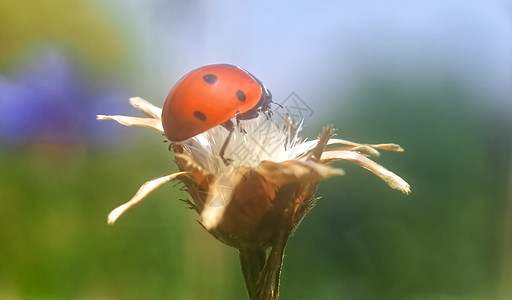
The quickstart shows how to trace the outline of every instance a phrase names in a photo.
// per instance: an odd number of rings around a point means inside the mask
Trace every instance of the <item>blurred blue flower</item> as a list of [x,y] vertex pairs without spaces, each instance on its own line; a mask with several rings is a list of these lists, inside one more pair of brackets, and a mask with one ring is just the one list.
[[62,144],[77,143],[104,143],[119,137],[120,131],[112,126],[105,126],[96,122],[95,117],[99,112],[122,110],[123,104],[128,97],[122,92],[120,86],[110,83],[99,83],[83,75],[67,56],[61,52],[46,50],[35,55],[18,68],[14,70],[10,76],[0,75],[0,144],[17,145],[22,145],[41,142]]

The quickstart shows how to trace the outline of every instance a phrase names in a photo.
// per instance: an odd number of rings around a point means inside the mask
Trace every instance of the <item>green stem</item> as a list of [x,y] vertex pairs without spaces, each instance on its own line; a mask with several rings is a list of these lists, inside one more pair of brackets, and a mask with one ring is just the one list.
[[249,247],[247,248],[239,249],[239,257],[243,275],[244,277],[245,283],[250,299],[258,299],[254,298],[256,294],[256,284],[258,280],[259,276],[265,265],[266,257],[266,253],[265,249],[258,247],[253,248]]
[[270,253],[265,264],[265,266],[260,275],[257,284],[256,297],[251,299],[266,299],[277,300],[279,296],[279,288],[281,272],[285,248],[290,232],[287,230],[281,230],[275,244]]
[[281,230],[276,239],[275,243],[267,257],[265,248],[252,247],[240,249],[240,260],[242,271],[250,300],[277,300],[279,293],[279,285],[284,253],[290,230]]

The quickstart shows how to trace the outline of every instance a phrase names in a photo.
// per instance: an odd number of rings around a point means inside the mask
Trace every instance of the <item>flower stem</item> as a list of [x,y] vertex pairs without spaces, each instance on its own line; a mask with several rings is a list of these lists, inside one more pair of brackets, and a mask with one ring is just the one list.
[[267,257],[266,251],[262,248],[248,248],[240,249],[240,260],[245,281],[250,300],[257,300],[264,299],[277,300],[279,295],[279,287],[282,264],[287,241],[291,230],[281,230],[276,238],[276,242]]
[[245,248],[239,249],[240,253],[239,254],[240,262],[246,286],[250,299],[256,299],[254,297],[256,293],[256,284],[258,280],[260,274],[265,265],[266,257],[266,252],[264,248],[258,247],[249,247]]

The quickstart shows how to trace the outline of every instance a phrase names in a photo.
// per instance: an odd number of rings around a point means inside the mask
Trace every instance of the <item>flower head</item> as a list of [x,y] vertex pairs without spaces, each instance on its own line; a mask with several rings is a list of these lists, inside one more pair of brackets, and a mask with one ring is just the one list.
[[[201,225],[219,240],[240,250],[240,258],[249,293],[254,298],[272,296],[261,291],[277,291],[282,255],[288,237],[316,202],[314,195],[319,181],[325,178],[343,174],[342,169],[330,167],[329,163],[340,160],[348,160],[370,171],[382,179],[391,187],[407,194],[411,191],[409,185],[400,177],[371,160],[369,156],[379,156],[379,150],[404,151],[397,144],[361,144],[333,138],[333,127],[325,127],[316,140],[308,141],[297,137],[302,125],[285,116],[279,125],[269,114],[260,114],[256,119],[241,120],[233,132],[225,153],[231,163],[226,164],[219,154],[229,132],[219,125],[180,143],[172,143],[171,148],[180,172],[154,179],[145,183],[130,201],[113,210],[108,219],[111,225],[126,210],[142,200],[152,191],[164,183],[177,178],[183,182],[192,200],[187,202],[199,213]],[[131,104],[145,114],[147,118],[98,115],[99,120],[114,120],[124,125],[148,127],[162,133],[161,110],[140,98],[130,98]],[[267,258],[265,252],[269,247],[272,251]],[[254,282],[259,282],[257,291]]]
[[[342,170],[325,165],[336,160],[349,160],[376,174],[392,187],[406,193],[410,191],[409,185],[401,178],[368,158],[380,155],[377,149],[397,151],[404,151],[401,147],[395,144],[380,144],[376,145],[362,144],[331,138],[333,131],[330,127],[324,128],[318,140],[308,141],[302,140],[297,136],[302,126],[285,117],[280,127],[268,114],[262,114],[255,119],[240,121],[232,135],[225,154],[233,161],[226,166],[218,154],[229,132],[220,125],[181,143],[176,143],[171,146],[178,166],[182,172],[158,178],[146,183],[124,209],[130,207],[162,184],[176,178],[184,181],[194,202],[194,207],[201,216],[201,222],[208,230],[216,228],[222,221],[228,205],[234,205],[231,201],[237,202],[240,193],[254,194],[254,192],[262,192],[261,197],[241,196],[248,206],[251,198],[256,198],[257,206],[263,209],[265,199],[270,207],[279,187],[301,181],[316,182],[327,177],[344,174]],[[124,125],[147,127],[163,133],[161,121],[161,110],[142,99],[137,97],[130,99],[131,104],[145,114],[147,118],[97,115],[99,120],[114,120]],[[116,210],[109,217],[109,223],[114,223],[124,210]],[[338,147],[325,149],[330,144]]]

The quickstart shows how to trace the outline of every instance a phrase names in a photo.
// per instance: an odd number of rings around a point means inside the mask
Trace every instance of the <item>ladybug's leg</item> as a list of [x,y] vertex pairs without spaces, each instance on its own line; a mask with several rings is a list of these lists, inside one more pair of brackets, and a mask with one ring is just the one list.
[[230,164],[233,160],[232,159],[226,158],[224,156],[226,149],[230,139],[235,128],[234,123],[230,120],[229,120],[225,122],[221,125],[229,131],[229,133],[224,142],[222,146],[219,154],[221,158],[226,166]]
[[240,131],[241,133],[245,134],[247,133],[245,129],[240,126],[240,120],[237,116],[236,118],[236,126]]

